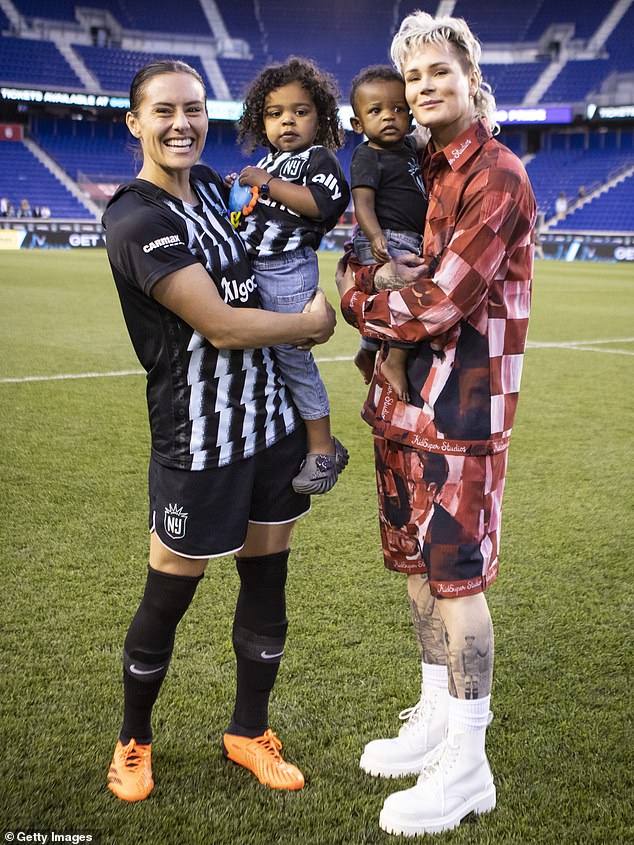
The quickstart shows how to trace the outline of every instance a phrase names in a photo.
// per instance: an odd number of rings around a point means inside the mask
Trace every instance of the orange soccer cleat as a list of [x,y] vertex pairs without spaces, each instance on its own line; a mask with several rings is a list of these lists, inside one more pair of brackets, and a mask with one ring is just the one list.
[[234,762],[252,771],[261,783],[275,789],[298,790],[303,788],[305,782],[303,774],[298,768],[284,760],[280,754],[282,743],[270,728],[263,735],[253,738],[230,734],[223,734],[223,752],[226,757]]
[[146,799],[154,786],[151,765],[151,744],[138,744],[132,738],[125,747],[120,740],[118,741],[108,775],[108,788],[121,800],[132,802]]

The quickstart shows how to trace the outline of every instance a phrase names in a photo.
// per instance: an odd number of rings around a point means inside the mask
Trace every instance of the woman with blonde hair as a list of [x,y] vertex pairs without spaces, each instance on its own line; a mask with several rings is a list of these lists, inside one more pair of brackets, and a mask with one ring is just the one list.
[[396,738],[374,740],[365,746],[360,765],[369,774],[390,777],[419,773],[417,786],[388,796],[380,816],[380,826],[389,833],[415,835],[455,828],[469,812],[484,813],[495,808],[496,790],[485,752],[485,733],[488,726],[494,650],[492,623],[484,592],[497,576],[502,504],[509,440],[518,399],[531,296],[535,202],[527,174],[518,158],[495,139],[495,101],[480,72],[480,45],[463,20],[417,12],[405,18],[392,44],[392,60],[405,79],[407,100],[417,122],[431,132],[421,163],[429,200],[422,257],[402,256],[381,267],[342,262],[337,278],[345,318],[365,336],[416,343],[407,360],[408,400],[400,400],[382,374],[380,357],[362,415],[374,432],[382,544],[386,568],[407,574],[412,617],[422,659],[422,684],[420,702],[400,714],[404,722]]

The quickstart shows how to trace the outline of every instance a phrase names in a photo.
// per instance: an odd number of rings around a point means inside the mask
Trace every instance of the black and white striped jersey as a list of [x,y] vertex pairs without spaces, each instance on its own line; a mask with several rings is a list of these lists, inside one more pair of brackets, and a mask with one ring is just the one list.
[[316,219],[305,217],[270,198],[260,198],[252,213],[244,219],[240,232],[250,255],[260,257],[296,250],[307,246],[317,249],[324,234],[334,227],[342,213],[346,210],[350,197],[349,187],[335,154],[323,146],[314,146],[302,152],[280,152],[270,153],[258,162],[257,166],[265,170],[273,176],[309,188],[320,212],[320,217]]
[[192,169],[192,183],[200,202],[193,207],[141,178],[121,186],[110,201],[103,218],[109,259],[130,337],[137,355],[147,374],[147,394],[153,457],[163,465],[192,471],[225,465],[253,455],[293,431],[299,420],[270,349],[220,350],[150,295],[153,287],[162,277],[196,262],[202,263],[226,303],[233,307],[259,307],[257,289],[244,246],[229,221],[225,201],[227,192],[219,175],[207,167],[198,166]]

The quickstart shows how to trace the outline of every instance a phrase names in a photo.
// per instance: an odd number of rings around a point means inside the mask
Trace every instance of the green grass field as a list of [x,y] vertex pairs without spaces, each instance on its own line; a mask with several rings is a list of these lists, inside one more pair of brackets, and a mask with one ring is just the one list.
[[[370,432],[359,416],[365,388],[350,359],[357,345],[357,334],[340,320],[336,336],[317,352],[333,406],[334,430],[350,449],[351,464],[332,494],[314,501],[312,514],[298,525],[294,538],[288,594],[290,637],[272,705],[272,724],[285,742],[285,754],[305,770],[308,786],[299,794],[276,794],[221,758],[219,740],[231,712],[234,668],[230,631],[238,580],[231,559],[214,560],[180,628],[172,666],[154,715],[156,791],[140,806],[120,803],[105,789],[105,776],[121,720],[121,644],[144,585],[147,556],[146,472],[149,447],[143,375],[27,380],[33,377],[137,370],[103,251],[2,253],[0,260],[0,404],[4,429],[0,457],[2,477],[2,649],[0,833],[24,831],[91,832],[101,843],[169,845],[355,845],[404,841],[381,833],[376,821],[387,794],[414,783],[371,780],[357,765],[365,741],[395,731],[399,709],[416,702],[419,677],[403,577],[383,570],[379,548]],[[506,488],[500,577],[488,594],[496,633],[495,718],[488,735],[489,756],[498,788],[498,809],[441,837],[447,843],[634,843],[633,611],[632,448],[634,425],[634,273],[631,265],[540,263],[537,268],[532,322]],[[335,255],[323,255],[322,280],[332,299]]]

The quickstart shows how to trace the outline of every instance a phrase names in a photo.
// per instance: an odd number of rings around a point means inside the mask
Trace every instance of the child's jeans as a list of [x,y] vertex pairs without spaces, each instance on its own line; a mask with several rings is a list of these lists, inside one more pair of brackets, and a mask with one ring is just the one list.
[[[400,254],[411,253],[419,255],[424,238],[419,233],[407,231],[401,232],[390,229],[384,229],[383,233],[387,242],[389,254],[393,257]],[[359,227],[353,238],[353,249],[359,264],[368,265],[378,263],[372,254],[370,241]],[[380,346],[380,342],[374,339],[361,336],[361,348],[370,351],[376,351]],[[409,349],[415,347],[417,344],[392,340],[389,345],[399,348]]]
[[[283,313],[301,313],[317,289],[319,278],[317,254],[310,246],[300,249],[271,256],[254,258],[251,263],[256,276],[262,308],[268,311]],[[312,352],[300,350],[291,344],[281,344],[274,347],[276,359],[302,420],[315,420],[329,415],[330,410],[327,392],[319,373]]]
[[[386,239],[389,253],[392,257],[405,253],[413,253],[419,255],[423,240],[423,236],[416,232],[405,231],[401,232],[390,229],[384,229],[383,233]],[[377,263],[371,252],[370,241],[359,227],[353,237],[353,249],[359,263],[365,265],[369,265]]]

